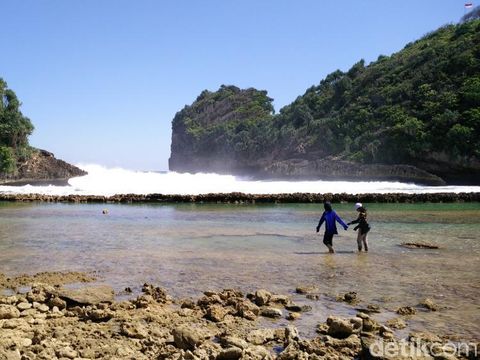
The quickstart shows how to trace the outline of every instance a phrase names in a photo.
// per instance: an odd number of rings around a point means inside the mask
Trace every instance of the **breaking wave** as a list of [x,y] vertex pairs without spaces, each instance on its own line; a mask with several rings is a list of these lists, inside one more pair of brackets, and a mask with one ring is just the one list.
[[0,186],[0,193],[12,193],[19,194],[36,193],[48,195],[102,195],[109,196],[117,194],[149,194],[153,193],[172,194],[198,194],[240,192],[254,194],[299,193],[385,193],[396,192],[400,193],[475,192],[480,192],[480,186],[426,186],[397,182],[375,181],[362,181],[358,182],[348,181],[259,181],[228,175],[201,173],[194,174],[170,172],[151,172],[133,171],[120,168],[108,168],[98,165],[88,165],[80,164],[76,166],[88,172],[88,175],[70,179],[67,186],[58,186],[54,185],[40,186],[27,185],[21,186]]

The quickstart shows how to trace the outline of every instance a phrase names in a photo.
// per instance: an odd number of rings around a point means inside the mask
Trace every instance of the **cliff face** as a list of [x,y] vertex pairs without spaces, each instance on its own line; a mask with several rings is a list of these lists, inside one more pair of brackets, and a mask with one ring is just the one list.
[[380,56],[377,61],[367,65],[361,60],[346,72],[337,70],[274,115],[270,100],[265,92],[253,89],[241,90],[233,86],[223,86],[216,92],[204,91],[193,104],[178,112],[173,120],[170,170],[189,172],[211,172],[250,175],[265,178],[386,180],[397,180],[438,185],[448,183],[480,184],[480,56],[480,19],[465,23],[445,26],[408,45],[401,51],[389,57]]
[[44,183],[65,183],[69,178],[73,177],[86,175],[87,173],[79,168],[69,164],[62,160],[56,159],[53,154],[44,150],[35,150],[27,161],[17,165],[18,172],[0,177],[0,184],[4,185],[9,184]]

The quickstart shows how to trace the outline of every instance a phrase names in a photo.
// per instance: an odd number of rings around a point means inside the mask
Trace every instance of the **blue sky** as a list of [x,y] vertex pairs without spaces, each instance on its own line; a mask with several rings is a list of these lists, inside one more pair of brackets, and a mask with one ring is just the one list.
[[21,111],[32,120],[36,128],[30,139],[31,145],[54,152],[56,156],[72,163],[93,163],[139,170],[167,170],[170,151],[171,121],[176,112],[193,101],[203,89],[216,90],[222,83],[268,90],[277,111],[336,69],[347,70],[362,57],[368,62],[375,60],[380,54],[388,55],[401,49],[408,43],[445,24],[457,22],[464,13],[464,1],[454,0],[296,0],[195,0],[162,1],[144,0],[129,1],[119,0],[0,0],[0,11],[2,15],[0,75],[17,94],[23,104]]

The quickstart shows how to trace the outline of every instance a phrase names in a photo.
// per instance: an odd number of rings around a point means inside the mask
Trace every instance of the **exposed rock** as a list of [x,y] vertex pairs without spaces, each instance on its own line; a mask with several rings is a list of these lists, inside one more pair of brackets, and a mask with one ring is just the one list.
[[194,350],[198,346],[204,342],[205,338],[205,334],[198,329],[190,326],[179,326],[172,331],[173,338],[176,346],[181,349],[186,350]]
[[262,308],[260,314],[265,317],[274,318],[279,318],[283,317],[283,314],[281,310],[276,308],[270,307],[264,307],[266,308]]
[[318,289],[316,286],[312,285],[301,285],[303,286],[299,286],[296,288],[296,292],[299,294],[308,294],[317,291]]
[[394,329],[403,329],[407,327],[407,326],[405,322],[402,318],[395,318],[388,320],[387,323],[388,326]]
[[212,321],[217,322],[221,322],[224,318],[229,312],[227,309],[220,305],[216,304],[214,304],[207,309],[206,318]]
[[257,290],[255,294],[255,304],[258,306],[263,306],[268,304],[272,295],[270,295],[272,294],[264,289],[259,289],[261,290]]
[[416,310],[413,307],[409,306],[403,306],[405,307],[401,307],[396,310],[396,313],[400,315],[414,315],[416,314]]
[[59,297],[68,301],[75,303],[87,305],[95,305],[104,302],[112,303],[114,299],[114,292],[112,288],[108,286],[104,285],[99,285],[97,286],[85,287],[77,289],[61,289],[57,292]]
[[132,338],[139,339],[144,339],[148,337],[148,332],[146,328],[141,324],[137,322],[126,321],[121,324],[120,329],[120,333],[125,336]]
[[227,349],[223,349],[218,355],[216,359],[217,360],[236,360],[241,358],[243,354],[243,350],[237,347],[232,347]]
[[8,319],[19,318],[20,316],[20,312],[15,306],[11,305],[0,305],[0,319]]
[[61,160],[55,158],[53,154],[47,151],[38,149],[31,156],[27,161],[19,165],[17,173],[7,176],[0,176],[0,184],[13,184],[17,185],[34,184],[50,184],[48,183],[62,184],[66,183],[69,178],[86,175],[86,172]]
[[425,298],[420,304],[420,306],[424,307],[424,308],[429,310],[432,311],[436,311],[440,308],[439,307],[434,301],[429,298]]
[[332,316],[329,316],[326,321],[328,326],[328,334],[336,338],[342,339],[346,338],[354,333],[354,325],[350,321]]
[[441,248],[437,245],[423,242],[405,242],[407,243],[402,243],[400,246],[407,248],[414,249],[437,249]]
[[273,329],[258,329],[251,331],[247,336],[247,341],[255,345],[261,345],[266,343],[275,339],[275,330]]
[[22,311],[32,308],[32,304],[31,304],[27,302],[22,302],[18,304],[17,305],[18,310]]
[[290,321],[294,321],[299,319],[300,317],[301,319],[301,316],[299,312],[291,312],[287,315],[286,319]]

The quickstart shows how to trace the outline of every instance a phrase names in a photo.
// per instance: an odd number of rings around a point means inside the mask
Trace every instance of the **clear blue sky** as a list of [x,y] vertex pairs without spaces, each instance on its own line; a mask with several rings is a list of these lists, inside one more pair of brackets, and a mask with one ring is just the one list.
[[277,111],[336,69],[346,70],[363,57],[368,63],[382,54],[388,55],[401,49],[409,42],[447,23],[457,22],[464,13],[464,1],[456,0],[236,0],[180,0],[176,1],[144,0],[127,1],[121,0],[0,0],[2,27],[0,34],[0,75],[17,94],[23,103],[22,112],[32,120],[36,128],[30,139],[31,145],[54,152],[56,156],[72,163],[92,163],[143,170],[166,170],[170,149],[172,117],[186,104],[190,104],[203,89],[216,90],[222,83],[268,90]]

